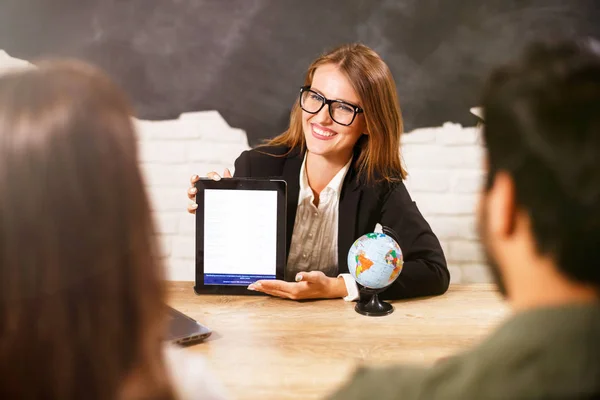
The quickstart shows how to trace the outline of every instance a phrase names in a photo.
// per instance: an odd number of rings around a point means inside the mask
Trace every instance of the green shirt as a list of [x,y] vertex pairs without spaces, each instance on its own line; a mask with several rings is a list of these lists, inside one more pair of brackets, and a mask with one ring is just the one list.
[[510,319],[480,345],[472,350],[441,362],[430,368],[393,367],[381,368],[360,368],[347,384],[330,398],[335,400],[370,399],[436,400],[469,399],[483,400],[490,399],[583,399],[600,398],[600,304],[588,305],[570,305],[532,310],[520,313]]

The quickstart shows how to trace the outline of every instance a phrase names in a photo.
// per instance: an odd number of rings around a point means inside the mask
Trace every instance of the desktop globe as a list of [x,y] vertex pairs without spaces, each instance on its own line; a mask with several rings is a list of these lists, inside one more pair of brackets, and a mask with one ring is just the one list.
[[402,271],[403,263],[402,252],[397,242],[389,235],[385,233],[368,233],[355,241],[348,252],[348,265],[349,271],[358,284],[362,286],[361,293],[372,296],[368,302],[359,301],[354,309],[363,315],[374,316],[387,315],[393,311],[392,304],[379,301],[378,294],[394,282]]
[[350,273],[358,283],[367,288],[374,289],[381,289],[387,287],[396,280],[402,270],[403,262],[401,249],[394,239],[383,233],[369,233],[357,239],[351,247],[348,256],[348,265]]

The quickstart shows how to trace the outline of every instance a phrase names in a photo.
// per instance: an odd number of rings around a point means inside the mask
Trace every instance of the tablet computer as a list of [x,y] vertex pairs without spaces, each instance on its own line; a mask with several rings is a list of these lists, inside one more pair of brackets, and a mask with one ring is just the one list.
[[195,292],[199,294],[261,294],[257,292],[246,290],[248,285],[258,280],[269,279],[284,279],[286,257],[286,181],[280,180],[237,178],[226,178],[219,181],[203,178],[196,183],[197,192],[196,199],[198,206],[196,210],[196,249]]

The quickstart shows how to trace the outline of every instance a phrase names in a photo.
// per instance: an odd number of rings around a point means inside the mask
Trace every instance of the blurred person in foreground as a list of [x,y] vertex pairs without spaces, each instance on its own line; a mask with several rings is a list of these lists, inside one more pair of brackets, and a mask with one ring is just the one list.
[[583,399],[600,398],[600,43],[590,40],[532,45],[516,63],[498,68],[491,74],[483,95],[484,137],[487,149],[487,179],[481,195],[478,213],[480,235],[489,259],[490,270],[504,296],[516,313],[480,345],[462,354],[440,362],[430,368],[393,367],[383,368],[361,368],[345,387],[333,395],[333,399]]
[[148,200],[138,166],[137,145],[128,102],[122,92],[102,73],[84,64],[63,61],[40,64],[39,68],[15,72],[0,77],[0,399],[219,399],[223,397],[208,375],[203,360],[164,345],[166,308],[163,277]]

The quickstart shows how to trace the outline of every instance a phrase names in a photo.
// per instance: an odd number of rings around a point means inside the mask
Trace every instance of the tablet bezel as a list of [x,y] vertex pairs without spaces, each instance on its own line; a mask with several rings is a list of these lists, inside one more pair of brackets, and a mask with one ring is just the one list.
[[196,210],[195,259],[195,282],[194,291],[198,294],[248,295],[258,295],[262,293],[248,290],[246,286],[214,285],[204,285],[204,261],[203,257],[204,251],[204,198],[206,189],[233,190],[260,190],[277,191],[277,197],[276,270],[276,278],[284,280],[286,259],[286,205],[287,185],[285,181],[280,179],[227,178],[216,181],[209,178],[202,178],[194,184],[197,190],[196,202],[198,206]]

